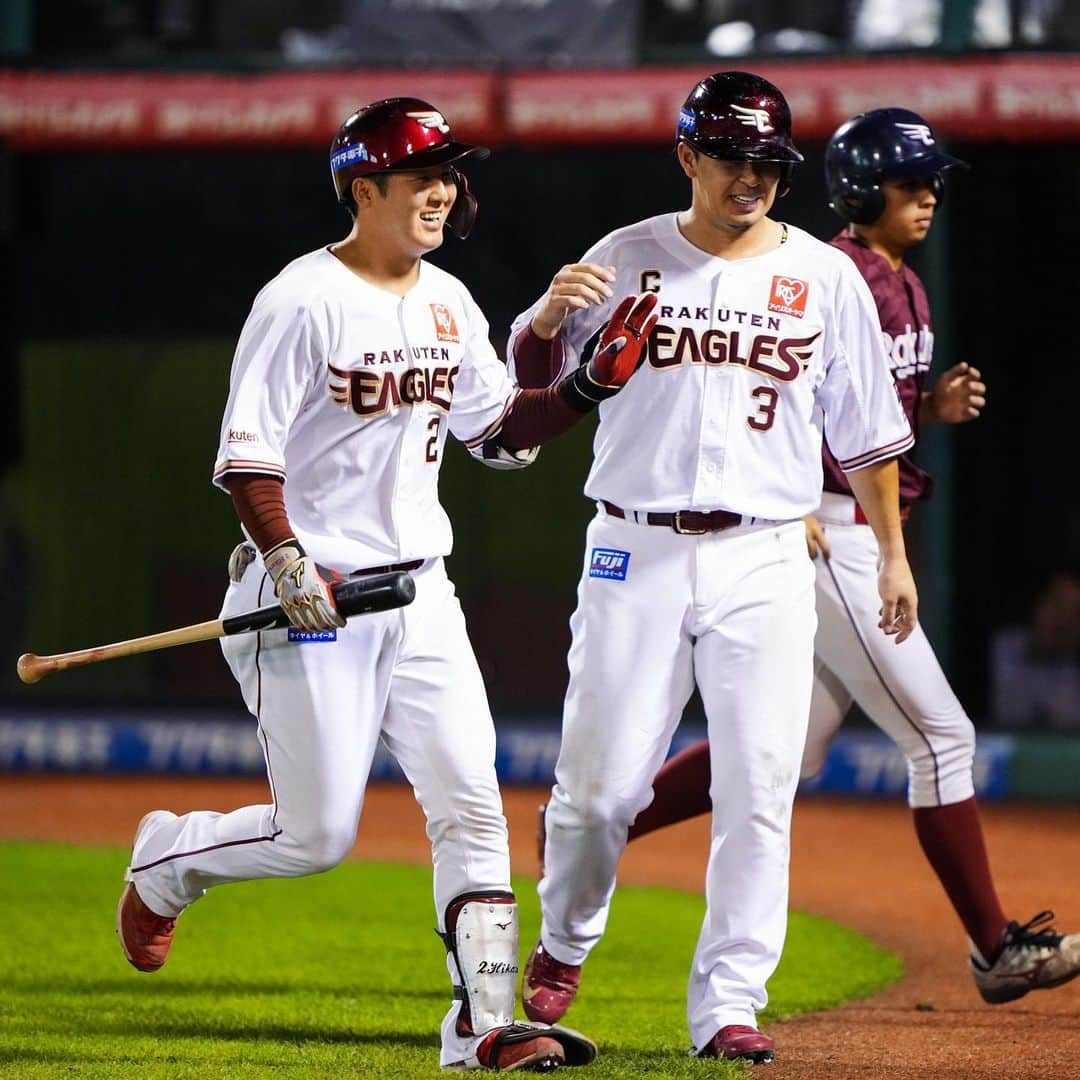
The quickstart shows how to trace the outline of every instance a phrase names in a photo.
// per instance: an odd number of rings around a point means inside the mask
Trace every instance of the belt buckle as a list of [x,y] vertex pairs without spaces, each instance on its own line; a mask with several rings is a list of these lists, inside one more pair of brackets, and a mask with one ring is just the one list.
[[683,535],[702,535],[706,534],[708,530],[704,528],[699,528],[695,529],[687,528],[682,525],[681,518],[684,511],[681,510],[674,513],[672,529],[678,534]]

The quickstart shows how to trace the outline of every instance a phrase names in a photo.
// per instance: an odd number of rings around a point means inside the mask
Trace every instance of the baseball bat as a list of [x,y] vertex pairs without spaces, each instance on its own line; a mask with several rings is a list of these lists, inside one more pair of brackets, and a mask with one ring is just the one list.
[[[32,684],[54,672],[126,656],[234,635],[287,627],[291,623],[279,604],[274,604],[242,614],[192,625],[121,642],[47,656],[25,653],[17,661],[17,672],[23,683]],[[330,587],[339,611],[345,617],[395,609],[410,604],[415,597],[415,584],[408,572],[394,572],[335,583]]]

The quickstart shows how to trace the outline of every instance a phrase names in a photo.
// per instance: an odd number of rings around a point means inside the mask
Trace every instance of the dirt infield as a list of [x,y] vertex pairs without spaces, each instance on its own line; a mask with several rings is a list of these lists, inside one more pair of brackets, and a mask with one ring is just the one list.
[[[897,985],[865,1002],[802,1017],[771,1029],[779,1044],[776,1064],[764,1074],[777,1080],[848,1080],[930,1078],[937,1080],[1076,1080],[1080,1075],[1080,980],[1056,991],[1035,993],[1013,1004],[992,1008],[981,1004],[966,969],[964,935],[920,853],[906,808],[893,802],[832,801],[813,796],[797,802],[793,841],[792,905],[851,926],[901,955],[908,973]],[[5,775],[0,780],[0,837],[127,844],[139,815],[153,807],[226,809],[268,799],[262,782],[131,778],[105,779]],[[1021,921],[1046,907],[1055,908],[1059,928],[1080,930],[1080,807],[1008,806],[983,809],[991,857],[1005,909]],[[427,864],[431,860],[419,809],[405,786],[371,787],[353,856]],[[700,819],[646,838],[629,848],[619,876],[623,882],[701,889],[707,843],[707,823]],[[539,791],[510,789],[505,792],[515,870],[535,874],[533,830]]]

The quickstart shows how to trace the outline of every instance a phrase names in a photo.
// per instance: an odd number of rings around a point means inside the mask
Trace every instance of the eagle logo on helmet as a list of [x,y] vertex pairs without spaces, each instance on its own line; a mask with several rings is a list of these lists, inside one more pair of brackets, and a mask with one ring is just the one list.
[[450,129],[442,114],[434,110],[428,111],[417,111],[407,112],[406,116],[417,121],[423,127],[427,129],[436,129],[445,134],[449,133]]
[[731,107],[736,116],[737,121],[741,124],[750,127],[754,127],[759,133],[768,133],[774,130],[767,110],[741,106],[733,103]]
[[914,123],[898,123],[896,126],[905,136],[915,141],[919,141],[928,146],[936,144],[929,125]]

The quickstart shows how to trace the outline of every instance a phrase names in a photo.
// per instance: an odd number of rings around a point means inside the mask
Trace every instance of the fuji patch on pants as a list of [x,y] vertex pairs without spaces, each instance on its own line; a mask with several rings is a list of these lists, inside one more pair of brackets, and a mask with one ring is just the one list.
[[589,568],[589,577],[624,581],[627,577],[630,560],[630,553],[623,550],[611,548],[593,547],[591,554]]

